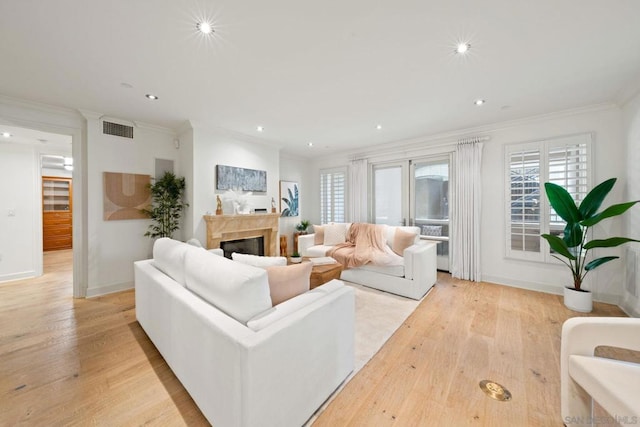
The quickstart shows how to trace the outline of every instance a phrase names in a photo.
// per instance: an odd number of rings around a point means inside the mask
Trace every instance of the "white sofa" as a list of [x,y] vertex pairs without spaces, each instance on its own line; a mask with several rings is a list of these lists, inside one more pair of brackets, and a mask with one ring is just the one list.
[[[385,235],[385,243],[391,247],[395,231],[399,229],[416,234],[414,244],[403,251],[401,265],[381,266],[370,264],[344,270],[340,278],[344,280],[417,300],[421,299],[431,288],[436,283],[437,277],[436,242],[420,240],[420,227],[400,226],[386,226]],[[308,234],[298,236],[298,248],[302,256],[315,257],[324,257],[332,246],[318,245],[314,244],[315,234]],[[350,225],[346,223],[346,233]]]
[[[561,411],[564,425],[571,426],[611,425],[637,425],[640,421],[640,364],[593,356],[596,347],[603,346],[615,347],[640,351],[640,318],[575,317],[568,320],[563,325],[561,347]],[[593,416],[593,401],[597,401],[611,416]]]
[[[300,426],[305,423],[354,368],[354,329],[355,303],[353,289],[336,280],[300,295],[271,308],[266,272],[262,269],[232,261],[195,247],[168,239],[159,239],[154,246],[154,259],[135,262],[135,295],[137,320],[210,423],[215,426]],[[207,298],[220,298],[219,308],[208,302]],[[241,322],[232,316],[249,319]],[[239,302],[246,303],[240,307],[233,306]]]

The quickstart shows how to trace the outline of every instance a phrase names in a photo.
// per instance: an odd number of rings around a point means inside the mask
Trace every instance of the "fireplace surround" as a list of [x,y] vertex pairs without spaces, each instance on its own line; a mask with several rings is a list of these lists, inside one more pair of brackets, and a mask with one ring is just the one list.
[[277,240],[278,228],[280,214],[276,213],[261,213],[259,214],[233,215],[207,215],[203,216],[206,223],[207,243],[206,241],[207,249],[220,248],[221,242],[231,241],[259,237],[263,237],[264,245],[264,255],[269,256],[278,256]]

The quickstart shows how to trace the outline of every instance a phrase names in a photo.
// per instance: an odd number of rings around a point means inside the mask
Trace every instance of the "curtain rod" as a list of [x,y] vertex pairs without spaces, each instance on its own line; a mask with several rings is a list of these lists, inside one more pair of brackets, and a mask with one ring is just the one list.
[[[455,141],[450,141],[437,144],[427,144],[420,146],[413,145],[409,147],[404,147],[400,150],[405,151],[412,151],[419,150],[425,148],[436,148],[466,144],[476,142],[481,142],[491,140],[490,136],[477,136],[473,137],[461,138]],[[363,154],[357,154],[349,158],[350,161],[369,159],[373,157],[379,156],[383,156],[398,151],[396,150],[390,150],[388,149],[379,153],[370,153],[369,155]]]

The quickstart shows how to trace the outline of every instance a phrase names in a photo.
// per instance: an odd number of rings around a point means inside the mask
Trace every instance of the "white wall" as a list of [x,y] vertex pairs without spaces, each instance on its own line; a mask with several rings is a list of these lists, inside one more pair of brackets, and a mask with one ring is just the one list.
[[[263,193],[253,193],[249,198],[251,208],[266,208],[270,211],[272,197],[277,200],[279,189],[279,148],[253,139],[247,136],[235,134],[218,129],[209,129],[192,123],[192,175],[187,176],[187,185],[191,184],[193,191],[191,195],[189,213],[191,218],[185,224],[185,238],[195,237],[206,245],[206,225],[202,216],[208,213],[215,213],[216,207],[216,195],[221,195],[225,192],[215,190],[216,180],[216,164],[267,171],[267,191]],[[188,139],[189,131],[183,131],[179,136]],[[188,159],[180,161],[189,163]]]
[[0,281],[11,280],[38,275],[38,254],[41,250],[42,244],[38,245],[38,217],[40,205],[38,201],[39,196],[38,185],[38,154],[36,149],[32,146],[7,143],[0,142]]
[[[624,200],[640,200],[640,92],[623,107],[623,128],[626,145],[626,161],[627,183]],[[640,317],[640,243],[631,243],[627,245],[631,250],[631,255],[624,261],[630,266],[635,265],[635,280],[630,276],[631,281],[636,290],[638,297],[624,289],[621,307],[629,314]],[[636,205],[625,214],[625,236],[640,240],[640,205]]]
[[[303,220],[308,220],[313,223],[312,218],[313,208],[312,210],[313,201],[319,197],[319,185],[313,185],[313,175],[310,171],[308,159],[293,156],[282,153],[280,156],[280,169],[279,167],[280,180],[297,182],[299,185],[299,198],[300,202],[299,211],[300,215],[297,217],[281,217],[279,227],[279,234],[287,236],[289,254],[293,252],[293,235],[295,231],[295,226]],[[280,209],[278,197],[275,197],[277,210]]]
[[[134,128],[134,138],[131,139],[102,134],[102,123],[99,119],[100,115],[84,114],[87,119],[87,136],[88,212],[88,281],[87,296],[97,295],[133,287],[133,261],[150,258],[153,240],[143,235],[151,224],[151,220],[120,220],[104,221],[103,216],[103,172],[110,172],[155,175],[155,158],[174,160],[174,165],[178,165],[178,151],[174,145],[175,134],[171,131],[155,128],[139,126]],[[180,175],[177,166],[175,172]]]
[[[491,132],[491,140],[485,144],[482,169],[482,252],[481,259],[483,280],[561,294],[563,287],[571,284],[570,273],[564,265],[529,262],[505,258],[505,197],[504,144],[530,141],[577,133],[594,132],[594,144],[592,154],[594,170],[593,181],[594,185],[612,177],[618,177],[617,184],[604,205],[620,202],[625,184],[624,163],[624,147],[621,131],[621,112],[616,106],[577,114],[553,116]],[[596,300],[618,303],[621,295],[622,267],[620,263],[613,262],[591,272],[587,280]],[[621,219],[610,219],[595,227],[595,236],[603,232],[619,236],[621,229]],[[606,254],[620,254],[620,249],[611,249]]]
[[[320,159],[314,162],[314,171],[311,184],[318,187],[318,169],[348,165],[352,157],[368,158],[370,163],[414,158],[451,152],[455,141],[460,137],[473,136],[489,136],[490,140],[484,143],[482,170],[482,250],[481,259],[483,280],[553,293],[562,293],[563,287],[569,284],[569,274],[565,266],[506,259],[505,254],[505,216],[504,201],[505,185],[504,148],[506,144],[531,141],[577,133],[594,132],[594,184],[611,177],[618,177],[618,183],[605,204],[620,202],[625,184],[624,140],[621,130],[621,110],[614,106],[595,106],[590,108],[548,115],[473,129],[463,130],[445,135],[389,144],[363,152],[342,154]],[[613,262],[590,273],[595,300],[619,303],[622,292],[622,264]],[[621,220],[612,218],[596,229],[596,236],[604,231],[618,235],[621,231]],[[311,206],[312,212],[307,215],[314,221],[319,220],[319,201],[316,196]],[[620,254],[620,250],[614,249],[606,253]]]

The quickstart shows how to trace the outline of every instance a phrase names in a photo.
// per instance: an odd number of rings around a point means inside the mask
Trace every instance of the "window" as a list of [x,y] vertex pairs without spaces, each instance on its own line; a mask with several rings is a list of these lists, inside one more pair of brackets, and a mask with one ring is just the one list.
[[345,222],[346,190],[346,168],[338,168],[340,169],[320,170],[320,197],[321,223],[324,224],[331,222]]
[[591,134],[581,134],[542,141],[507,146],[506,153],[506,237],[506,253],[508,257],[546,262],[551,261],[549,245],[539,237],[541,233],[561,235],[566,224],[549,206],[544,187],[544,182],[552,182],[564,187],[578,203],[585,197],[590,187],[590,170],[589,165]]

